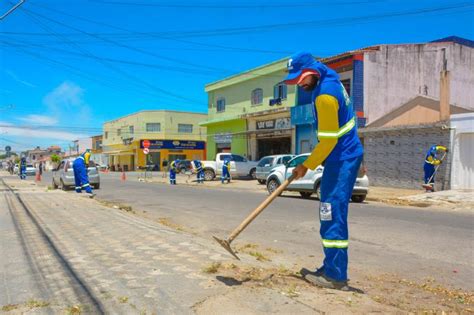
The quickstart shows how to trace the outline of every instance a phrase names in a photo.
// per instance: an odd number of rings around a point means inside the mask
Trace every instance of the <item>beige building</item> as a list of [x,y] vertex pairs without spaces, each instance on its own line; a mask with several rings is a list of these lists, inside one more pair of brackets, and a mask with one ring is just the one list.
[[[207,115],[199,113],[162,110],[145,110],[104,123],[102,145],[103,153],[107,155],[111,170],[118,170],[131,171],[151,165],[155,170],[161,169],[165,161],[171,161],[177,159],[204,159],[206,152],[206,129],[198,124],[206,119]],[[143,151],[149,142],[148,155]]]

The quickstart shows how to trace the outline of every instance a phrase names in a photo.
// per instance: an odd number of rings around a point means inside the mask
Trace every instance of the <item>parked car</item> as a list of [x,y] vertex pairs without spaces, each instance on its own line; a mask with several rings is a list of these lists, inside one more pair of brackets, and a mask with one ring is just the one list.
[[[63,190],[73,189],[75,186],[74,174],[72,166],[75,158],[69,158],[61,161],[57,168],[52,170],[52,187],[55,189],[60,188]],[[100,189],[100,176],[97,168],[95,164],[91,161],[88,168],[88,176],[90,185],[95,189]]]
[[229,159],[231,162],[231,171],[230,169],[231,176],[249,176],[254,179],[256,178],[256,170],[257,162],[252,161],[248,161],[245,157],[235,154],[229,153],[220,153],[216,155],[216,161],[202,161],[203,168],[204,172],[204,177],[206,181],[213,180],[217,175],[221,175],[223,163],[225,159]]
[[36,174],[36,169],[33,165],[29,164],[27,164],[26,167],[25,174],[28,176],[35,176]]
[[290,160],[295,157],[295,155],[287,154],[283,154],[281,155],[272,155],[261,158],[256,167],[256,175],[257,181],[261,184],[265,184],[268,176],[272,169],[277,166],[282,165],[286,163]]
[[[310,198],[312,194],[315,194],[318,199],[320,199],[320,184],[324,168],[323,166],[319,166],[314,170],[309,169],[304,177],[294,181],[285,189],[288,191],[298,191],[303,198]],[[276,190],[285,179],[291,176],[293,169],[298,165],[303,163],[307,158],[311,154],[308,153],[299,155],[291,160],[285,165],[281,165],[274,168],[267,178],[267,189],[269,193],[271,193]],[[364,201],[369,191],[369,180],[365,172],[365,168],[361,167],[353,189],[353,193],[351,198],[353,202],[357,202],[359,203]]]

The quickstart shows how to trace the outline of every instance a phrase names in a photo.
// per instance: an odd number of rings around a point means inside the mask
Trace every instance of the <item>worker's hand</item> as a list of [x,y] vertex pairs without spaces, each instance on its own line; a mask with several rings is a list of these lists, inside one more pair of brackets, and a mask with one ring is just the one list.
[[295,175],[295,180],[300,178],[304,177],[308,169],[307,167],[306,167],[302,164],[299,165],[293,169],[292,174]]

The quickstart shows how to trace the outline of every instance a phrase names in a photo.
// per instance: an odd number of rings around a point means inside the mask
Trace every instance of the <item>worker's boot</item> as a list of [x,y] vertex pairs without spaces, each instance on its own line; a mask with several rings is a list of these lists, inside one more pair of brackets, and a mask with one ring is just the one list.
[[347,281],[337,281],[332,279],[328,277],[323,273],[324,274],[317,275],[313,273],[310,273],[305,276],[304,275],[304,279],[312,284],[317,286],[319,287],[339,290],[344,291],[349,291],[349,287]]
[[311,274],[316,275],[314,276],[319,276],[323,274],[324,274],[324,266],[321,266],[323,267],[317,269],[314,271],[312,271],[306,268],[302,268],[299,272],[304,279],[306,275]]

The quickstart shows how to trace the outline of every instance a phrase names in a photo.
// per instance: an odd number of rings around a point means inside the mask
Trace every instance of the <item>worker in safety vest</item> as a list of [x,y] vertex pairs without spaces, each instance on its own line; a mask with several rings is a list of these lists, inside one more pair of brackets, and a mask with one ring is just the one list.
[[350,98],[341,82],[337,73],[317,60],[308,52],[301,52],[292,56],[288,61],[287,66],[288,74],[284,83],[291,85],[297,85],[304,90],[312,93],[312,114],[317,131],[318,143],[308,158],[301,164],[295,167],[293,174],[297,179],[304,177],[308,169],[315,169],[324,162],[324,170],[321,181],[321,194],[319,211],[320,217],[320,232],[325,258],[322,266],[314,271],[303,268],[301,272],[306,280],[317,286],[334,289],[347,290],[348,246],[348,207],[363,155],[363,149],[357,134],[356,119],[353,107]]
[[204,170],[203,170],[201,161],[197,160],[194,160],[193,163],[194,170],[197,176],[197,182],[199,183],[203,183],[204,181]]
[[427,152],[425,157],[424,168],[424,183],[423,187],[428,191],[434,191],[434,185],[435,173],[437,169],[441,164],[448,150],[446,147],[439,145],[433,145]]
[[89,181],[88,176],[88,168],[91,154],[89,149],[87,150],[74,160],[73,164],[73,168],[75,183],[75,190],[77,193],[81,193],[83,189],[88,193],[90,198],[94,197]]
[[176,174],[178,171],[178,169],[177,168],[180,161],[178,158],[177,160],[173,161],[170,163],[169,174],[170,184],[172,185],[176,185]]
[[227,183],[230,183],[231,179],[230,172],[231,165],[231,161],[229,159],[225,159],[223,163],[221,179],[221,183],[224,184],[224,181],[227,181]]
[[21,157],[19,167],[19,175],[21,180],[27,179],[26,178],[26,159],[25,157]]

